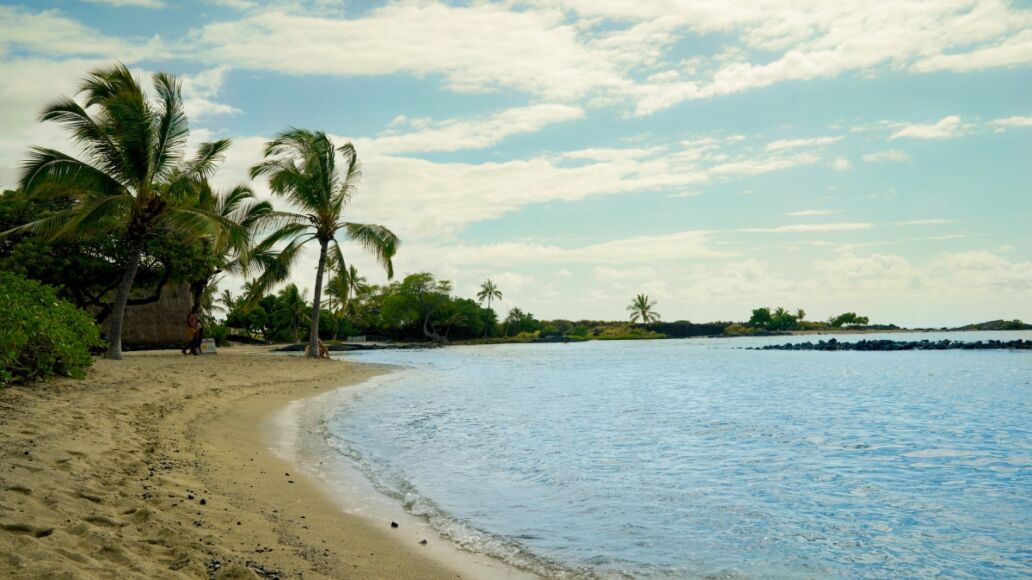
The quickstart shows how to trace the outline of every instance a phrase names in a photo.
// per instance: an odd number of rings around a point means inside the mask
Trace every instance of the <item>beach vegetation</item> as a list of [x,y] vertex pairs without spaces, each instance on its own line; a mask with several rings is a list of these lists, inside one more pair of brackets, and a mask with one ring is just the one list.
[[828,321],[831,327],[838,328],[845,326],[864,326],[869,324],[869,318],[865,316],[860,316],[853,312],[848,312],[832,317]]
[[54,375],[82,378],[92,363],[91,351],[105,347],[98,328],[90,314],[59,298],[55,289],[10,272],[0,271],[0,332],[0,386],[45,379]]
[[[328,267],[337,274],[349,271],[338,236],[356,242],[374,255],[388,273],[388,278],[393,277],[393,258],[400,244],[398,237],[384,226],[345,221],[344,210],[356,191],[361,174],[360,162],[352,143],[346,143],[338,149],[325,133],[293,128],[282,133],[265,146],[265,160],[252,168],[251,178],[266,177],[273,194],[284,197],[296,211],[275,213],[275,218],[281,225],[254,248],[251,257],[264,272],[255,280],[256,295],[285,280],[301,254],[301,250],[308,242],[315,241],[319,248],[313,299],[310,312],[309,357],[318,357],[319,324],[324,278]],[[338,164],[338,155],[344,163]]]
[[124,314],[149,242],[164,232],[175,232],[182,240],[216,235],[221,229],[231,233],[235,226],[215,213],[181,203],[185,192],[198,180],[209,177],[217,167],[230,143],[227,139],[199,145],[196,155],[188,160],[185,153],[189,128],[183,105],[180,82],[173,76],[158,72],[151,77],[156,100],[152,101],[127,67],[121,64],[91,72],[82,82],[79,93],[83,103],[65,96],[45,106],[40,121],[54,122],[64,127],[81,153],[82,158],[44,147],[32,147],[19,173],[19,189],[30,195],[50,196],[71,201],[70,206],[5,232],[5,236],[26,231],[40,234],[50,239],[89,239],[109,233],[117,238],[125,254],[119,265],[110,313],[108,358],[122,359],[121,338]]
[[327,297],[325,305],[333,324],[330,338],[336,340],[341,333],[345,331],[344,326],[348,318],[356,314],[357,297],[369,292],[369,285],[365,277],[360,276],[356,268],[352,263],[344,272],[334,272],[327,284]]

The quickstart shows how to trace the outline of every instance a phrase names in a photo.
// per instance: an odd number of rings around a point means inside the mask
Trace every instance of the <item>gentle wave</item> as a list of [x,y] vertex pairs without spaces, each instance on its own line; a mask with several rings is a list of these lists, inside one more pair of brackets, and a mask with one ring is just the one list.
[[334,435],[324,419],[320,424],[318,435],[324,438],[329,448],[340,454],[362,473],[378,492],[398,501],[407,512],[428,522],[433,529],[462,549],[496,558],[510,565],[550,578],[595,578],[591,570],[566,566],[535,555],[515,540],[480,530],[465,522],[450,515],[429,498],[421,495],[414,485],[397,472],[392,472],[366,460],[347,439]]

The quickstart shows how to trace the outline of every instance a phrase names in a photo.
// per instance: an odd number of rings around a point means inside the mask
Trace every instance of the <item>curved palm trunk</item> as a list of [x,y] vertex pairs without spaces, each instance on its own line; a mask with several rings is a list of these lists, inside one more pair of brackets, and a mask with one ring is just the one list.
[[320,241],[320,254],[317,267],[317,274],[314,292],[311,321],[311,326],[307,356],[311,358],[319,358],[319,338],[318,334],[319,328],[319,318],[322,286],[324,271],[324,266],[328,248],[328,241]]
[[121,344],[124,316],[130,293],[142,258],[144,242],[135,242],[130,252],[129,262],[116,291],[112,312],[110,317],[109,336],[109,347],[106,357],[113,360],[123,360]]

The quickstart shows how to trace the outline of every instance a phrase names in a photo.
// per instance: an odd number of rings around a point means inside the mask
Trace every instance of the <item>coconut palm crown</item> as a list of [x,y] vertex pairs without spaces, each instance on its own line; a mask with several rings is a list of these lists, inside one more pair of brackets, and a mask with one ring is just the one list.
[[659,321],[661,316],[653,310],[656,304],[655,302],[650,300],[647,294],[638,294],[627,308],[630,313],[630,320],[635,323],[639,322],[646,324]]
[[193,160],[184,158],[189,130],[178,79],[160,72],[151,77],[157,100],[151,101],[127,67],[121,64],[92,72],[81,82],[79,94],[83,103],[66,96],[46,105],[39,120],[62,124],[81,153],[79,158],[50,148],[33,147],[20,168],[19,187],[28,194],[71,196],[74,205],[69,209],[2,234],[28,231],[56,238],[112,232],[122,236],[130,252],[114,296],[108,336],[108,358],[122,359],[121,339],[125,308],[148,240],[162,232],[176,231],[189,239],[225,235],[238,244],[244,235],[240,228],[212,211],[178,203],[176,199],[196,181],[213,174],[230,142],[225,140],[202,144]]
[[[251,168],[251,177],[267,176],[273,194],[286,198],[296,212],[275,212],[281,225],[256,247],[251,259],[264,271],[257,279],[255,286],[256,295],[264,294],[271,286],[287,278],[304,245],[313,240],[317,242],[320,250],[316,271],[309,341],[309,356],[318,356],[318,323],[323,287],[323,278],[327,265],[338,273],[348,271],[337,235],[342,234],[346,238],[357,242],[374,255],[387,271],[388,277],[393,277],[392,259],[400,244],[398,237],[384,226],[350,222],[343,219],[344,209],[357,187],[361,174],[360,163],[351,142],[337,148],[324,133],[291,128],[266,145],[265,161]],[[338,164],[338,154],[344,163]]]
[[479,292],[477,294],[477,299],[481,302],[487,301],[489,310],[490,309],[492,300],[499,300],[503,298],[503,294],[495,283],[490,279],[488,279],[481,284]]

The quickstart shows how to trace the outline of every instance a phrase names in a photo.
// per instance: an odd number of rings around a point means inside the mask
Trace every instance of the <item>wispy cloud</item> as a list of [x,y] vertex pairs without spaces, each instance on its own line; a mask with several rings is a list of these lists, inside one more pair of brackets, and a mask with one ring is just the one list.
[[510,136],[537,132],[549,125],[582,118],[585,112],[579,107],[557,104],[540,104],[506,109],[485,117],[436,121],[428,119],[411,119],[401,116],[392,121],[390,132],[381,134],[375,138],[362,140],[362,144],[378,154],[394,154],[418,152],[454,151],[489,148]]
[[859,223],[834,223],[812,224],[794,224],[770,228],[749,228],[733,230],[737,232],[752,233],[799,233],[867,230],[873,228],[877,224],[869,223]]
[[821,147],[841,141],[843,136],[828,136],[822,137],[791,139],[777,140],[767,144],[766,149],[769,151],[779,151],[789,149],[804,147]]
[[808,209],[806,210],[800,210],[787,213],[786,216],[797,217],[824,216],[839,213],[839,210],[821,209]]
[[880,151],[862,155],[863,161],[872,162],[881,162],[885,161],[900,162],[907,162],[911,160],[911,158],[909,154],[903,151],[895,149],[889,149],[891,150]]
[[947,139],[962,136],[965,132],[965,127],[962,122],[960,117],[956,115],[951,115],[941,119],[935,123],[921,124],[911,124],[903,127],[891,135],[889,139],[892,140],[903,138],[922,139]]
[[991,125],[1002,128],[1032,127],[1032,116],[1012,116],[1005,118],[997,119],[992,121]]

